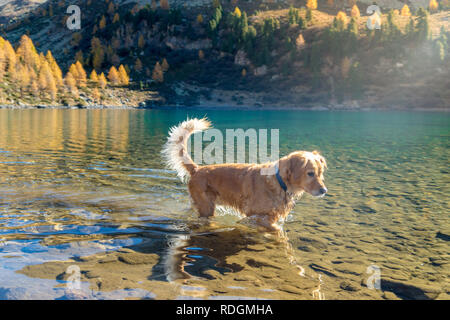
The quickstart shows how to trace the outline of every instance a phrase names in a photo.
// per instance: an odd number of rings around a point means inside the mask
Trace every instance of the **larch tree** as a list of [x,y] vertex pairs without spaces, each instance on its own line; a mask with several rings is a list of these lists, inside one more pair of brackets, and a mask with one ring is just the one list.
[[32,67],[37,69],[39,65],[39,55],[32,41],[27,35],[23,35],[20,40],[19,45],[16,51],[17,58],[24,64]]
[[46,60],[42,62],[40,70],[38,79],[39,89],[50,95],[51,99],[54,100],[56,99],[57,91],[56,83],[55,81],[49,65],[47,61]]
[[112,85],[116,86],[120,84],[120,79],[119,74],[117,70],[114,66],[112,66],[109,71],[108,75],[108,79],[111,83]]
[[439,6],[436,0],[430,0],[429,3],[429,11],[432,12],[437,12]]
[[347,16],[345,12],[341,11],[340,10],[336,16],[336,20],[340,21],[345,25],[347,22]]
[[79,81],[79,85],[83,87],[86,85],[87,77],[87,75],[82,65],[78,60],[75,64],[77,71],[78,76],[76,80]]
[[78,70],[75,64],[71,64],[69,68],[69,69],[68,73],[70,73],[76,82],[75,83],[78,87],[78,83],[77,80],[79,79]]
[[159,62],[156,62],[152,75],[152,79],[155,81],[160,83],[164,82],[164,75],[163,71]]
[[59,66],[53,56],[50,50],[48,50],[46,56],[46,58],[48,62],[55,81],[57,86],[60,87],[64,86],[63,85],[63,74]]
[[34,79],[31,81],[30,90],[33,95],[33,96],[38,97],[39,95],[39,90],[38,81],[35,79]]
[[106,20],[105,16],[102,16],[102,17],[99,23],[99,29],[102,30],[106,27]]
[[98,82],[101,89],[105,89],[107,85],[107,83],[108,83],[106,78],[103,72],[102,72],[98,78]]
[[57,96],[57,86],[52,72],[48,62],[46,60],[41,67],[39,77],[39,82],[41,86],[43,83],[42,77],[45,77],[45,88],[41,87],[41,89],[45,90],[45,92],[49,94],[52,100],[55,100]]
[[91,41],[92,66],[97,70],[98,70],[100,69],[104,61],[105,56],[105,52],[103,48],[102,44],[99,38],[95,37],[93,37]]
[[8,73],[14,73],[15,71],[17,61],[17,57],[15,52],[10,42],[9,41],[5,41],[4,45],[5,59],[6,64],[5,69]]
[[67,88],[72,94],[77,95],[78,95],[78,90],[75,79],[71,72],[69,71],[66,75],[64,81]]
[[120,15],[117,13],[116,13],[113,18],[113,23],[116,23],[120,21]]
[[91,93],[92,98],[98,103],[102,102],[101,101],[101,96],[99,91],[98,88],[94,88]]
[[162,62],[161,67],[163,72],[167,72],[169,70],[170,66],[167,61],[165,57]]
[[96,72],[94,68],[90,74],[90,77],[89,78],[92,83],[96,85],[98,84],[99,80],[97,72]]
[[16,72],[16,79],[19,85],[21,91],[26,91],[28,87],[30,82],[30,78],[27,66],[20,64],[18,64]]
[[356,4],[354,5],[353,6],[351,10],[351,17],[356,18],[354,19],[358,19],[360,16],[360,11],[357,5]]
[[0,80],[2,80],[4,75],[5,69],[5,54],[2,48],[2,44],[0,42]]
[[409,8],[406,4],[402,7],[401,12],[401,16],[411,16],[411,13]]
[[317,0],[307,0],[306,7],[311,10],[313,10],[317,9]]
[[140,73],[142,72],[143,66],[141,60],[138,58],[137,58],[134,65],[134,68],[136,72]]
[[120,80],[120,84],[124,86],[128,86],[129,84],[129,78],[128,74],[123,65],[120,65],[118,71]]

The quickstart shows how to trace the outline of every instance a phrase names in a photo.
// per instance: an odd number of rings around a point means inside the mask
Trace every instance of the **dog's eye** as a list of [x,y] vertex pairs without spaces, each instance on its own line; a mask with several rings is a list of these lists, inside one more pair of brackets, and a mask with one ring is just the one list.
[[314,172],[308,172],[308,176],[313,177],[314,177]]

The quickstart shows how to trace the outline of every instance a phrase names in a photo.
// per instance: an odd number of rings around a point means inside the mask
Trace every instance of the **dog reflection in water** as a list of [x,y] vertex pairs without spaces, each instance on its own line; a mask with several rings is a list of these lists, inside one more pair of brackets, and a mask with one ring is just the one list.
[[[212,280],[216,277],[208,270],[213,270],[225,276],[231,273],[238,273],[253,268],[259,268],[258,274],[264,273],[264,267],[268,267],[269,272],[289,273],[296,276],[286,278],[292,281],[312,281],[316,282],[316,287],[312,287],[309,293],[313,299],[323,299],[323,294],[320,289],[321,279],[317,280],[313,273],[306,275],[305,270],[296,260],[292,246],[285,231],[281,230],[276,233],[260,232],[256,228],[240,223],[230,228],[218,226],[215,222],[209,221],[191,227],[190,234],[180,234],[171,236],[163,260],[166,279],[171,282],[180,283],[178,280],[195,278],[199,279]],[[205,297],[209,294],[205,287],[188,287],[180,286],[179,291],[181,295],[200,297]],[[270,261],[270,266],[261,264],[261,261]],[[281,285],[285,280],[280,280]],[[235,278],[231,274],[230,279]]]

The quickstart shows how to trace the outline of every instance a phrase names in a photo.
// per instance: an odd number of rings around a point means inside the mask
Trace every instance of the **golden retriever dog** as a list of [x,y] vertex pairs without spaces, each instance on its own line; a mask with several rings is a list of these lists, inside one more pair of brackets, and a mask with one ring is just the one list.
[[[193,206],[201,217],[209,217],[214,215],[216,205],[231,207],[243,215],[256,218],[258,224],[274,231],[279,229],[276,225],[279,219],[284,219],[294,207],[296,198],[306,192],[316,197],[324,196],[327,191],[323,175],[326,168],[326,160],[316,151],[311,152],[301,151],[293,152],[277,161],[263,164],[237,164],[231,163],[200,166],[193,162],[187,150],[188,139],[193,133],[209,129],[212,123],[205,119],[189,119],[170,129],[168,140],[163,149],[162,154],[170,168],[176,171],[181,180],[187,183]],[[267,172],[272,169],[273,174],[262,174],[262,168]]]

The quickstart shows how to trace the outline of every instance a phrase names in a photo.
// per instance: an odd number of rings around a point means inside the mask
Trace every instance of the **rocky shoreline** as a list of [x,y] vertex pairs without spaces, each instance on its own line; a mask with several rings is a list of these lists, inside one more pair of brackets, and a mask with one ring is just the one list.
[[362,107],[343,104],[335,105],[320,105],[308,107],[283,105],[284,106],[264,105],[259,106],[237,105],[216,105],[198,104],[190,105],[168,104],[152,104],[142,103],[138,106],[120,105],[99,105],[77,106],[47,105],[0,105],[0,109],[15,109],[19,110],[34,109],[74,109],[97,110],[102,110],[106,109],[113,110],[140,110],[145,109],[168,110],[232,110],[255,111],[277,110],[282,111],[367,111],[398,111],[429,112],[450,112],[450,107],[424,108],[410,108],[402,106],[384,106]]
[[450,111],[450,105],[442,105],[442,101],[428,101],[424,98],[385,96],[378,98],[372,96],[357,100],[346,100],[339,102],[327,99],[326,92],[312,95],[305,92],[294,93],[290,92],[285,93],[275,90],[271,92],[257,92],[249,90],[229,90],[208,88],[182,83],[177,84],[151,91],[131,91],[127,94],[118,91],[115,96],[112,92],[108,93],[113,100],[102,104],[98,104],[91,101],[86,101],[72,105],[46,104],[41,103],[31,104],[22,103],[7,105],[0,105],[0,109],[47,109],[51,108],[68,109],[183,109],[220,110],[285,110],[308,111],[416,111],[445,112]]

